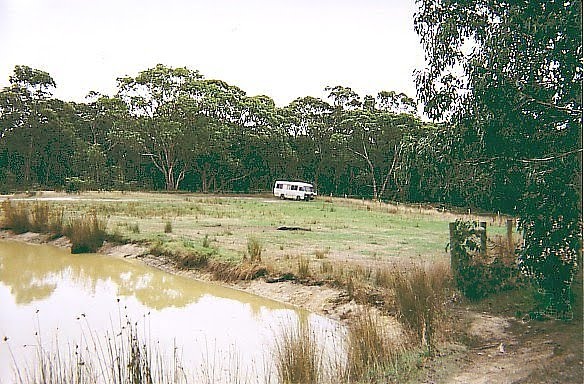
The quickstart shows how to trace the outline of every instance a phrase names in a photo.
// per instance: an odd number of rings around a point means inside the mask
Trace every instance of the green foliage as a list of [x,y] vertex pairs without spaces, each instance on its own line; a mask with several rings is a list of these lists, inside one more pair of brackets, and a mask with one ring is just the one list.
[[453,164],[473,164],[477,168],[475,175],[489,175],[492,183],[485,183],[487,195],[493,199],[504,198],[509,191],[514,197],[508,204],[516,207],[525,243],[519,254],[522,271],[551,297],[550,306],[554,311],[568,310],[568,293],[582,253],[582,81],[584,72],[582,66],[582,1],[510,2],[494,1],[449,3],[421,0],[415,19],[415,29],[421,37],[429,66],[418,73],[417,88],[427,114],[433,118],[447,120],[454,129],[455,142],[450,150],[463,154]]
[[519,271],[515,265],[506,263],[499,257],[487,258],[486,249],[481,248],[481,236],[486,236],[485,230],[475,221],[456,220],[450,244],[452,257],[456,260],[453,273],[456,285],[465,296],[472,300],[478,300],[495,293],[510,289],[515,288],[519,279]]

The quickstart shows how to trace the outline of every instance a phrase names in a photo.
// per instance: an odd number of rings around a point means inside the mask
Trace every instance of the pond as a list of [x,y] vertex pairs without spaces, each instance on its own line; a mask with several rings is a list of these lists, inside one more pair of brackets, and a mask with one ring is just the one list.
[[292,329],[307,327],[312,330],[323,356],[334,357],[342,350],[342,329],[335,321],[280,303],[218,285],[170,274],[144,265],[141,261],[94,254],[72,255],[66,250],[46,245],[33,245],[0,240],[0,336],[5,340],[0,343],[0,383],[9,383],[32,376],[45,352],[49,361],[64,361],[72,356],[78,366],[92,363],[95,379],[105,382],[110,381],[103,366],[108,359],[116,359],[111,350],[131,348],[122,338],[136,338],[166,371],[179,372],[190,382],[277,382],[276,356],[276,340]]

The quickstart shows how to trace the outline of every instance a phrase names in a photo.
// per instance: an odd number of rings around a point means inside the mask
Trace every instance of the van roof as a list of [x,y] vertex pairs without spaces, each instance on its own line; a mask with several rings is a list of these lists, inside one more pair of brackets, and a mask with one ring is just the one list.
[[279,183],[283,183],[299,185],[306,186],[312,186],[312,184],[304,182],[296,181],[291,181],[279,180],[275,182],[276,184]]

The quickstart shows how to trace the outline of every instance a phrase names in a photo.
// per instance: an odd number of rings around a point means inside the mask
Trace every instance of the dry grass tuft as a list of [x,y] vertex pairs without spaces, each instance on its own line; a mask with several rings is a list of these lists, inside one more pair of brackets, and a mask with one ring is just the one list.
[[103,244],[106,238],[106,222],[99,218],[95,212],[93,212],[88,215],[81,218],[74,219],[66,226],[64,231],[66,236],[70,239],[72,245],[71,254],[96,252]]
[[10,200],[5,200],[2,204],[2,208],[4,219],[2,225],[3,229],[8,229],[17,234],[25,233],[30,231],[31,226],[30,215],[29,210],[27,205],[23,203],[17,203],[13,204]]
[[228,282],[242,280],[253,280],[269,274],[268,267],[254,263],[244,262],[236,264],[227,262],[213,261],[208,264],[207,268],[212,274],[215,280],[226,281]]
[[301,326],[295,329],[284,329],[277,339],[275,348],[276,364],[279,380],[282,383],[318,383],[321,372],[321,360],[314,334],[306,326]]
[[436,263],[426,268],[422,266],[413,266],[407,270],[396,272],[394,284],[395,302],[398,314],[398,319],[414,339],[432,355],[434,351],[434,344],[438,334],[438,327],[444,315],[445,305],[445,293],[451,285],[451,279],[448,267],[443,263]]
[[386,325],[381,324],[378,318],[370,310],[364,310],[355,317],[351,322],[348,329],[348,339],[347,372],[346,376],[352,382],[376,382],[387,374],[388,371],[395,370],[396,362],[404,350],[403,346],[396,341],[388,334]]
[[261,262],[262,246],[262,244],[260,240],[253,236],[248,237],[247,248],[247,253],[252,263]]
[[309,259],[302,256],[301,255],[298,259],[298,269],[297,267],[298,277],[301,279],[305,279],[309,277],[310,276]]

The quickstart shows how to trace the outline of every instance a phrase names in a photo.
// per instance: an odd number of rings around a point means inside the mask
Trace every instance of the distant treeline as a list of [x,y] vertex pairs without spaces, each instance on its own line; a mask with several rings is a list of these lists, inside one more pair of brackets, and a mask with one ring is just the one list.
[[472,147],[461,148],[458,134],[444,125],[426,123],[416,116],[416,103],[404,93],[385,91],[362,97],[349,88],[341,86],[327,87],[328,100],[302,96],[281,109],[267,96],[248,96],[239,88],[219,80],[207,80],[196,70],[158,65],[133,77],[118,78],[118,92],[112,96],[90,93],[85,103],[66,102],[51,97],[56,85],[50,74],[25,66],[16,66],[8,87],[0,91],[0,192],[45,188],[72,191],[91,189],[142,190],[179,190],[205,192],[252,192],[270,190],[275,179],[305,180],[314,183],[320,194],[344,195],[409,202],[434,202],[512,212],[516,200],[524,191],[523,173],[498,175],[487,165],[472,161]]

